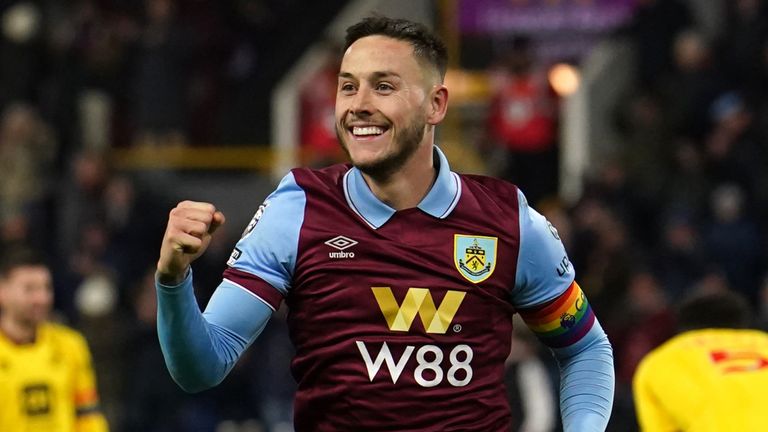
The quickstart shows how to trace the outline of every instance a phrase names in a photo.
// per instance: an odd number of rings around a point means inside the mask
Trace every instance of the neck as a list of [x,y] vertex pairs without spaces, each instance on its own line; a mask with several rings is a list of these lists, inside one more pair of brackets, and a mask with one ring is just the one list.
[[7,336],[10,340],[19,345],[32,343],[35,341],[37,333],[37,326],[33,325],[27,325],[16,320],[4,313],[0,315],[0,331]]
[[430,189],[437,175],[433,158],[433,146],[430,140],[429,144],[423,143],[407,162],[397,171],[385,179],[375,178],[363,173],[363,176],[374,195],[382,201],[396,210],[401,210],[416,207]]

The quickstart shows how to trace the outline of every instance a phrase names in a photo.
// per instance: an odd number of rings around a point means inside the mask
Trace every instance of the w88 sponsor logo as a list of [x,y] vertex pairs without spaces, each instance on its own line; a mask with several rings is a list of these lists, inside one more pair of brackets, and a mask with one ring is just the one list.
[[[361,341],[355,341],[367,370],[369,381],[374,381],[383,365],[387,367],[393,384],[396,384],[415,352],[415,367],[411,367],[415,382],[422,387],[434,387],[445,381],[453,387],[462,387],[468,385],[473,377],[473,371],[471,365],[474,353],[469,345],[463,344],[453,347],[448,353],[446,362],[444,350],[437,346],[429,344],[420,346],[417,350],[416,346],[408,345],[399,359],[395,359],[386,342],[384,342],[374,359],[365,343]],[[413,366],[413,360],[409,363]]]

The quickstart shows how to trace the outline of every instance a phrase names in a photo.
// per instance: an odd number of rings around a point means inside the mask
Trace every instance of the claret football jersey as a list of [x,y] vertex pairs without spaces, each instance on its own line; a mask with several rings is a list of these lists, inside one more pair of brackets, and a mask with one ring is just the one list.
[[[516,186],[489,177],[454,174],[441,150],[434,148],[438,178],[418,207],[397,212],[373,196],[360,171],[346,164],[319,170],[294,169],[260,207],[231,255],[223,282],[239,286],[274,308],[286,301],[290,336],[297,350],[291,370],[298,383],[295,408],[295,430],[327,431],[350,430],[449,431],[453,430],[498,431],[510,429],[510,415],[503,383],[504,362],[510,350],[513,313],[560,298],[580,295],[572,268],[555,228],[529,206]],[[587,332],[591,324],[576,300],[563,307],[577,305],[571,316],[558,302],[526,322],[541,326],[539,336],[551,338],[552,346],[564,346]],[[549,327],[549,315],[569,326],[582,326],[565,332]]]

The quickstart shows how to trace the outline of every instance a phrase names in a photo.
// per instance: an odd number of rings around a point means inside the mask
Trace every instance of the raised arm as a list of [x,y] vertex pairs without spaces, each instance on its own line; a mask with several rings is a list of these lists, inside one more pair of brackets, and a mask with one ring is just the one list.
[[217,289],[204,316],[200,310],[193,292],[191,263],[205,252],[215,230],[224,223],[226,217],[211,204],[185,200],[170,212],[168,224],[162,243],[157,267],[156,280],[158,299],[158,330],[160,343],[169,371],[176,382],[186,391],[199,391],[218,384],[227,374],[247,346],[263,329],[271,314],[269,307],[239,290],[224,283]]
[[175,381],[186,391],[199,391],[218,384],[232,368],[242,353],[262,331],[272,313],[279,305],[291,284],[299,233],[303,219],[305,195],[290,173],[258,209],[232,253],[223,280],[214,293],[203,314],[200,310],[193,292],[191,262],[204,252],[215,229],[224,222],[224,215],[211,204],[185,201],[171,211],[158,262],[156,281],[158,300],[158,330],[160,343],[168,369]]

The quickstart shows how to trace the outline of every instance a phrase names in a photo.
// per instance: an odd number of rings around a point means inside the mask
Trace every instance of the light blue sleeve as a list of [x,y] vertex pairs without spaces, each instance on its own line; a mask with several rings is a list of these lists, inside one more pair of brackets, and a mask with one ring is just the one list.
[[[551,348],[559,364],[561,381],[560,394],[560,408],[565,432],[596,432],[605,430],[612,411],[615,379],[612,348],[599,322],[596,318],[589,332],[572,345],[562,348]],[[575,279],[575,272],[555,227],[529,205],[523,193],[518,190],[519,208],[520,244],[515,287],[512,293],[512,303],[519,308],[527,308],[541,305],[563,294]]]
[[299,232],[303,221],[306,196],[291,174],[287,175],[259,208],[237,244],[227,264],[233,269],[256,276],[273,288],[266,288],[262,282],[254,287],[224,279],[217,288],[203,313],[199,309],[193,291],[191,270],[180,286],[166,286],[156,282],[158,302],[158,335],[166,364],[173,379],[186,391],[200,391],[218,384],[224,379],[243,352],[263,330],[273,310],[272,306],[255,292],[259,289],[275,289],[284,295],[290,287],[295,264]]
[[158,305],[157,325],[159,341],[167,367],[174,381],[185,391],[196,392],[215,386],[224,379],[245,349],[252,343],[265,327],[273,310],[268,305],[242,289],[224,281],[215,291],[203,315],[200,311],[193,291],[191,270],[184,281],[178,286],[167,286],[156,282]]
[[293,173],[289,173],[282,180],[274,192],[261,204],[236,245],[227,263],[229,267],[256,276],[265,281],[284,295],[289,290],[295,265],[300,232],[303,222],[306,203],[306,193],[296,182]]
[[524,194],[518,190],[519,214],[519,250],[515,286],[511,294],[512,303],[518,308],[526,308],[544,303],[562,294],[570,285],[574,281],[575,273],[558,233],[554,226],[535,210],[529,206]]
[[592,328],[584,337],[574,344],[560,349],[552,349],[560,367],[560,409],[565,432],[605,432],[612,411],[615,383],[615,375],[612,348],[605,333],[596,319]]

